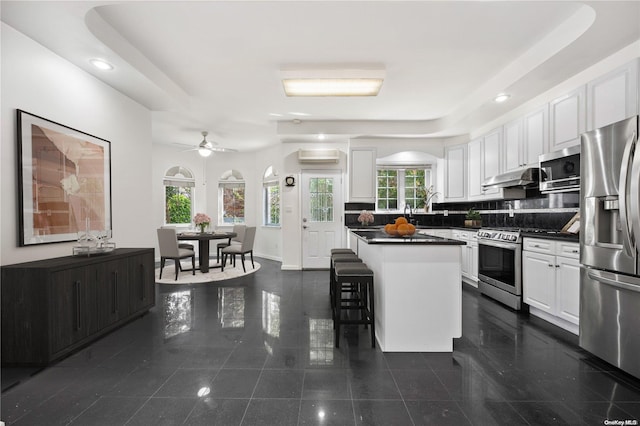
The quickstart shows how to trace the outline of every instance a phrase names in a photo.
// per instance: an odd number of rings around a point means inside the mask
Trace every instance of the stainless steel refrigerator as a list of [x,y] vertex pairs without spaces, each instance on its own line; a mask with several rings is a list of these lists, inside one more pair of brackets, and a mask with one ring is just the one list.
[[580,242],[581,246],[580,327],[579,341],[581,347],[634,376],[640,378],[640,266],[639,259],[640,230],[640,145],[638,141],[638,117],[636,116],[581,135],[581,187]]

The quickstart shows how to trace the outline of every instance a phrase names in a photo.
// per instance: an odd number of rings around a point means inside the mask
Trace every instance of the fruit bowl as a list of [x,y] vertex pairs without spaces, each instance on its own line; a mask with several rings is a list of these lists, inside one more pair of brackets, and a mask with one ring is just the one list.
[[388,235],[395,236],[410,236],[415,234],[416,230],[415,225],[411,224],[403,217],[397,217],[394,224],[389,224],[385,225],[384,230]]

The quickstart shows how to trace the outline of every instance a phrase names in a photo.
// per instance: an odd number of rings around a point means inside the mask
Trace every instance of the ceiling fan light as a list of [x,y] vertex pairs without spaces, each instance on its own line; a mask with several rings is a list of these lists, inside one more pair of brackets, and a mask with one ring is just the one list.
[[212,153],[213,152],[210,147],[206,144],[200,144],[199,148],[198,149],[198,153],[203,157],[209,157]]

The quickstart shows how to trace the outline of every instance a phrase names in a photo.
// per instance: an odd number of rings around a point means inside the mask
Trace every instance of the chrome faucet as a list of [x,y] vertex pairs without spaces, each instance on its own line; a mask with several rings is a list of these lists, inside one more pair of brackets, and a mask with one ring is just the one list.
[[413,212],[412,207],[410,203],[406,203],[405,206],[404,211],[404,215],[406,219],[407,213],[407,207],[409,210],[409,218],[413,218]]

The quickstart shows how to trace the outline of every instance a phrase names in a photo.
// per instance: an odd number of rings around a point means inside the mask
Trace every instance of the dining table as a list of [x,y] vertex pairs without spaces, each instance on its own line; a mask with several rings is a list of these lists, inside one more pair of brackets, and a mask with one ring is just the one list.
[[209,252],[210,254],[209,244],[211,240],[224,239],[228,239],[230,244],[230,239],[238,235],[233,232],[218,231],[210,232],[195,232],[183,232],[177,234],[177,239],[181,241],[198,241],[199,254],[198,256],[199,268],[202,273],[207,273],[210,268],[220,268],[222,264],[218,263],[212,266],[209,263]]

